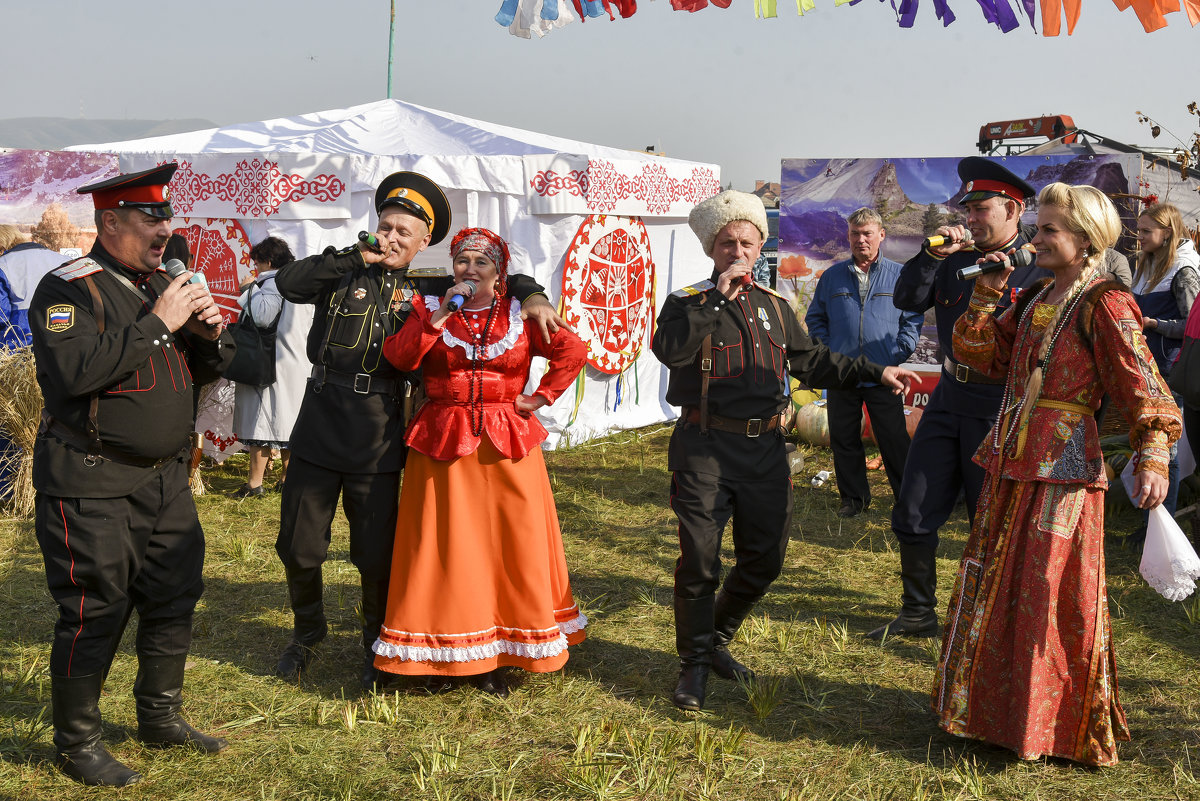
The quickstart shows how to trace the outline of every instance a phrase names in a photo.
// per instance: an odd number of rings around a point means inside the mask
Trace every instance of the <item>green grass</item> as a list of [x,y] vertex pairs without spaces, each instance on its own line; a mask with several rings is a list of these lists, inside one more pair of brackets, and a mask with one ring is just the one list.
[[[184,709],[193,724],[231,740],[227,752],[215,757],[143,748],[130,736],[136,726],[130,690],[136,665],[128,632],[102,698],[107,742],[116,756],[145,775],[143,783],[118,793],[81,787],[53,770],[47,666],[54,612],[29,522],[0,522],[0,796],[10,799],[651,799],[889,799],[1200,799],[1200,603],[1171,604],[1155,595],[1136,574],[1137,559],[1114,535],[1107,549],[1113,627],[1122,698],[1133,734],[1115,769],[1087,770],[1056,761],[1021,762],[1002,749],[949,737],[935,727],[928,699],[937,654],[935,641],[871,643],[860,636],[895,612],[899,589],[884,476],[871,473],[875,503],[867,514],[847,522],[834,515],[839,504],[833,482],[813,490],[806,479],[818,469],[833,469],[828,451],[812,450],[797,484],[795,515],[785,571],[738,635],[733,650],[760,675],[750,687],[712,679],[705,713],[682,714],[669,703],[676,670],[671,611],[671,575],[677,547],[665,468],[668,428],[629,432],[548,456],[576,595],[591,620],[589,636],[558,675],[531,675],[504,701],[465,687],[437,695],[408,691],[364,696],[358,689],[357,574],[348,561],[345,521],[339,517],[325,583],[332,632],[299,688],[273,679],[271,669],[291,630],[282,571],[273,551],[279,504],[277,494],[237,502],[223,496],[244,482],[244,460],[206,471],[209,494],[196,499],[208,538],[205,595],[197,615]],[[945,602],[967,531],[961,508],[943,533],[938,583]],[[1109,522],[1113,535],[1133,528],[1134,516],[1128,513]]]

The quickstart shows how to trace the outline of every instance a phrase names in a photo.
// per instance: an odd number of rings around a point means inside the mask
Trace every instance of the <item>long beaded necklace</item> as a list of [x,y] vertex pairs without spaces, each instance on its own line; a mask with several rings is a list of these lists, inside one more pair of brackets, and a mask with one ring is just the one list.
[[464,309],[460,308],[457,312],[466,331],[472,339],[473,349],[468,375],[468,394],[467,403],[472,435],[478,437],[483,433],[483,363],[485,359],[487,340],[491,332],[495,317],[495,311],[498,306],[497,297],[492,298],[485,324],[482,330],[475,330],[468,321]]
[[[1045,370],[1059,338],[1073,316],[1075,309],[1083,298],[1087,288],[1094,281],[1094,277],[1088,284],[1078,289],[1074,295],[1061,301],[1065,307],[1054,330],[1045,334],[1051,337],[1045,357],[1037,361],[1036,366]],[[1007,380],[1001,406],[1002,416],[1009,414],[1019,417],[1021,410],[1025,404],[1036,404],[1038,397],[1031,398],[1024,396],[1014,402],[1014,382]],[[1047,297],[1053,287],[1053,282],[1044,287],[1026,307],[1018,323],[1018,331],[1026,331],[1025,322],[1031,317],[1037,304]],[[1004,434],[1003,448],[1007,450],[1012,445],[1014,438],[1020,436],[1020,431],[1014,431],[1010,424]],[[998,452],[1001,448],[1001,425],[996,425],[993,430],[993,449]],[[1022,428],[1028,425],[1029,420],[1027,417]],[[1040,339],[1033,348],[1036,353]]]

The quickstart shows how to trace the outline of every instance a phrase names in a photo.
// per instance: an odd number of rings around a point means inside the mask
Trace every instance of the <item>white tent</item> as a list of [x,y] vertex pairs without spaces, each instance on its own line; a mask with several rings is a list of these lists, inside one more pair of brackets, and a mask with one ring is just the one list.
[[[622,350],[642,346],[640,355],[620,378],[589,366],[574,423],[567,429],[576,405],[568,394],[544,415],[552,447],[567,438],[574,443],[617,429],[643,426],[675,416],[663,400],[666,373],[648,350],[651,320],[668,292],[707,276],[712,265],[685,223],[693,205],[719,190],[719,167],[605,147],[492,124],[391,99],[354,107],[143,140],[75,146],[70,150],[118,153],[122,171],[144,169],[170,159],[181,163],[170,190],[177,215],[194,220],[231,219],[238,221],[251,242],[273,234],[286,240],[298,256],[354,242],[357,231],[374,229],[373,194],[377,183],[396,170],[414,170],[430,177],[445,189],[453,212],[452,232],[465,225],[491,227],[511,242],[514,272],[532,274],[558,303],[562,294],[565,264],[573,271],[589,259],[592,271],[566,280],[589,282],[612,301],[609,308],[583,312],[577,327],[596,353],[611,326],[621,330],[637,316],[646,326]],[[627,227],[627,235],[619,234],[622,245],[644,229],[640,247],[648,247],[654,264],[653,281],[640,299],[631,294],[636,281],[627,261],[586,249],[590,239],[612,233],[614,225]],[[421,256],[413,266],[448,268],[448,239]],[[612,292],[624,278],[630,278],[629,292]],[[566,258],[581,230],[579,249]]]

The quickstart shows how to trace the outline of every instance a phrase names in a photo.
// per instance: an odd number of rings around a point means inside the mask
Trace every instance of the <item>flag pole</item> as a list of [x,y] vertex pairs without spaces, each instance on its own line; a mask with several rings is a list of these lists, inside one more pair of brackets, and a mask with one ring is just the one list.
[[387,96],[390,100],[392,96],[392,82],[393,60],[394,36],[395,14],[395,0],[391,0],[391,8],[389,32],[389,50],[388,63],[387,86]]

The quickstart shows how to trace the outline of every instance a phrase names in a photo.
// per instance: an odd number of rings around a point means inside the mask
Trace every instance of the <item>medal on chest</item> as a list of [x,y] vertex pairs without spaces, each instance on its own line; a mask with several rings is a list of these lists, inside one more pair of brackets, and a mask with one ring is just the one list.
[[761,323],[763,329],[769,331],[772,329],[765,308],[759,307],[757,310],[757,316]]
[[412,299],[414,295],[414,291],[411,287],[406,285],[397,288],[393,293],[390,303],[390,309],[393,314],[407,313],[412,310]]

